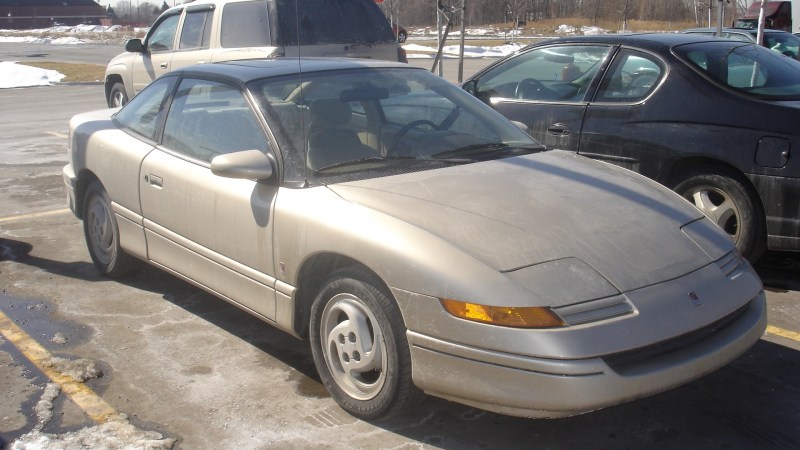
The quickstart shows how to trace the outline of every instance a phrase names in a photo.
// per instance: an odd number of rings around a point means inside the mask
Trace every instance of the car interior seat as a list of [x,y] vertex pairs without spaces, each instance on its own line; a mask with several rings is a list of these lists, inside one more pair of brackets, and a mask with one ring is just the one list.
[[378,155],[375,150],[361,142],[356,131],[351,128],[346,127],[352,116],[352,111],[349,104],[336,99],[320,99],[311,103],[309,111],[311,118],[308,145],[307,164],[310,169],[315,170],[335,164],[352,160],[356,160]]

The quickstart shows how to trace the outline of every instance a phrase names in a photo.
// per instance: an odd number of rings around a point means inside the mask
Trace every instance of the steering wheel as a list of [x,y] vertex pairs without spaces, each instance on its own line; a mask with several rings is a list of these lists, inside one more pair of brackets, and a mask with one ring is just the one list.
[[[515,91],[515,97],[519,99],[524,99],[529,98],[535,93],[540,93],[548,90],[540,81],[532,78],[524,78],[518,82]],[[538,97],[537,95],[533,95],[533,97]]]
[[421,126],[426,125],[430,127],[434,130],[439,130],[439,126],[432,122],[428,120],[423,119],[419,119],[408,123],[399,129],[388,148],[388,154],[393,155],[395,150],[396,146],[404,135],[408,133],[413,128]]

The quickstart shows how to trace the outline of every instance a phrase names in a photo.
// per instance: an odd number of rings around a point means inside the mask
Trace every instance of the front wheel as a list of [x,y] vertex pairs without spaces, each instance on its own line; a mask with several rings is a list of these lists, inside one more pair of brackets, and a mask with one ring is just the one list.
[[763,215],[754,194],[735,175],[716,168],[697,168],[686,176],[674,187],[675,191],[695,206],[727,233],[733,239],[742,255],[752,262],[756,262],[764,252],[766,247]]
[[103,275],[113,278],[120,278],[134,273],[141,265],[140,261],[128,254],[120,247],[118,226],[112,210],[109,196],[99,181],[94,181],[89,186],[84,197],[84,208],[83,221],[85,238],[90,255],[93,262]]
[[107,102],[109,107],[112,108],[124,106],[128,101],[128,97],[123,83],[119,82],[115,82],[109,92],[108,102]]
[[350,414],[365,420],[385,419],[403,412],[423,398],[423,394],[413,384],[411,373],[411,361],[404,323],[399,308],[377,278],[367,271],[357,268],[347,268],[333,273],[315,298],[311,311],[310,336],[313,358],[321,380],[336,402]]

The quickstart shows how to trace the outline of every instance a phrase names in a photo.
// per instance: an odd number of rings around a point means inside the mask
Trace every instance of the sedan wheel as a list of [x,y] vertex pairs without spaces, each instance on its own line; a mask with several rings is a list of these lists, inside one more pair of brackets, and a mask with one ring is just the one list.
[[721,170],[713,168],[704,169],[700,168],[675,186],[674,190],[694,205],[728,234],[729,234],[742,254],[752,262],[756,261],[765,251],[764,221],[757,202],[744,184],[733,175]]
[[120,246],[118,227],[111,208],[111,203],[107,193],[99,182],[95,181],[88,188],[84,197],[84,213],[83,220],[85,237],[91,258],[102,274],[114,278],[126,276],[136,271],[141,264],[138,260],[124,252]]
[[402,412],[422,398],[422,393],[412,384],[410,354],[405,336],[406,330],[399,309],[378,279],[368,272],[360,269],[348,268],[335,273],[324,286],[315,299],[311,312],[310,337],[314,361],[323,383],[340,406],[354,416],[368,420],[381,419],[393,416]]

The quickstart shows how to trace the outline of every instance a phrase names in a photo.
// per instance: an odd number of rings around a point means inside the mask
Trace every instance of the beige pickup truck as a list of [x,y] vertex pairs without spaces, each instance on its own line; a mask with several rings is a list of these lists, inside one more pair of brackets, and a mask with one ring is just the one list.
[[275,56],[336,57],[366,58],[406,62],[405,53],[396,41],[388,21],[373,0],[199,0],[169,8],[156,20],[144,39],[132,39],[127,42],[124,52],[110,61],[105,72],[105,94],[109,107],[121,106],[159,76],[173,69],[193,64],[246,59],[261,59]]

